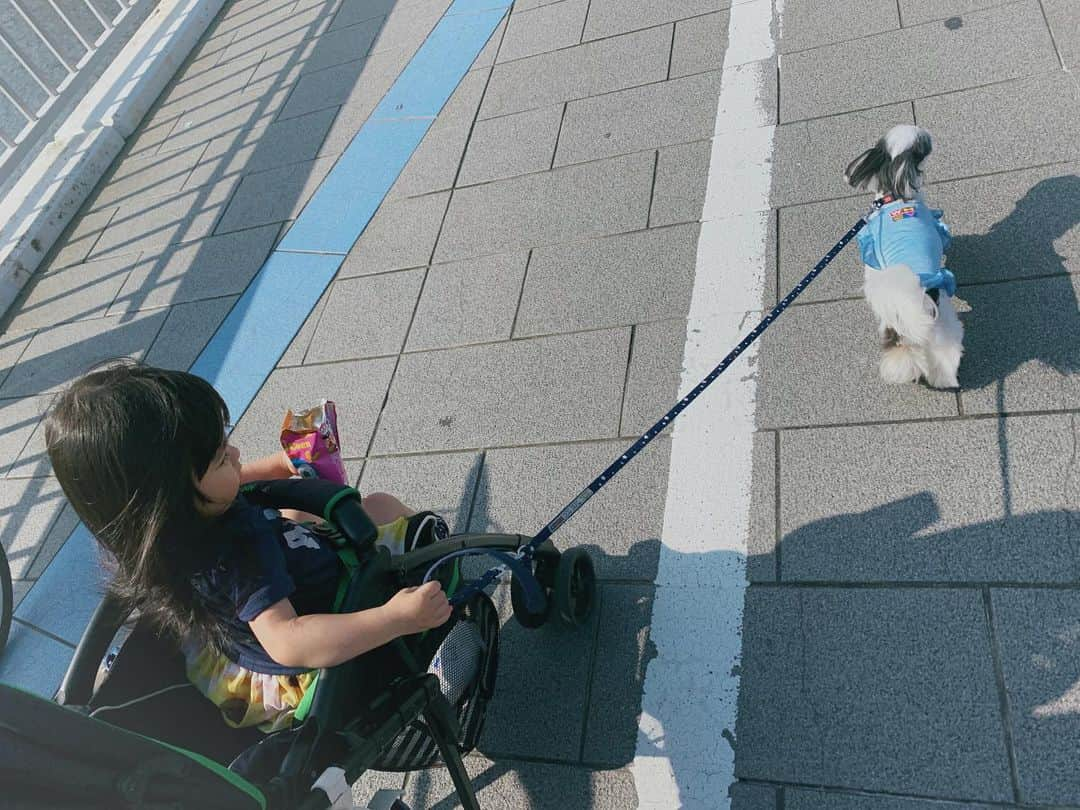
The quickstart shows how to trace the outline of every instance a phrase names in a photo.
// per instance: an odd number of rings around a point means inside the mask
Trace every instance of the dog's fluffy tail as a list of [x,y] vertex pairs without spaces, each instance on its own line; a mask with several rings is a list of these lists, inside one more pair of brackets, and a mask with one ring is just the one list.
[[880,370],[883,381],[896,384],[916,382],[930,370],[926,349],[934,333],[936,314],[931,301],[924,293],[918,278],[907,265],[894,265],[881,270],[866,268],[864,284],[865,296],[880,325],[883,348]]

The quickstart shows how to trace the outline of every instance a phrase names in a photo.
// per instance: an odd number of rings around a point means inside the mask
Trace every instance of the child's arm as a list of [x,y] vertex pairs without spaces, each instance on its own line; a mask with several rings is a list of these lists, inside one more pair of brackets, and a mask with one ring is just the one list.
[[298,616],[288,598],[279,601],[255,617],[249,624],[255,636],[271,658],[283,666],[315,669],[334,666],[383,645],[396,638],[439,626],[449,619],[451,611],[448,601],[438,582],[430,582],[419,587],[403,589],[384,605],[364,611],[340,614],[314,614]]
[[289,478],[297,473],[284,450],[283,451],[246,463],[241,463],[240,479],[242,484],[254,481]]

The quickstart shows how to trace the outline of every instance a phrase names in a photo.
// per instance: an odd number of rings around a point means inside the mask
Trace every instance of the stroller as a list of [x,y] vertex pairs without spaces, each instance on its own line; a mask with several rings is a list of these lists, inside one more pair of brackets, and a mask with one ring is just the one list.
[[[396,641],[320,673],[306,717],[291,728],[270,734],[226,726],[218,710],[187,681],[178,644],[137,619],[103,676],[101,663],[129,615],[108,597],[100,604],[80,642],[54,702],[0,684],[0,775],[3,807],[33,810],[80,808],[164,810],[168,808],[295,810],[353,807],[350,785],[368,769],[407,771],[444,763],[464,810],[480,810],[461,758],[476,746],[494,687],[498,654],[499,618],[489,597],[480,590],[455,608],[453,617],[443,628]],[[522,535],[462,533],[394,558],[374,544],[376,529],[360,505],[357,490],[323,480],[294,479],[258,483],[245,490],[248,498],[262,505],[320,514],[356,554],[358,563],[345,590],[341,611],[364,610],[384,603],[401,588],[417,584],[442,559],[438,579],[449,592],[460,582],[459,559],[447,556],[489,551],[498,557],[512,553],[531,539]],[[581,548],[559,553],[549,540],[539,547],[528,568],[515,567],[511,588],[515,617],[526,627],[538,627],[552,614],[570,626],[586,621],[594,604],[595,580],[591,560]],[[426,670],[445,639],[462,623],[474,624],[483,649],[467,683],[454,685],[455,703],[451,706],[439,678]],[[409,810],[399,798],[393,807]]]

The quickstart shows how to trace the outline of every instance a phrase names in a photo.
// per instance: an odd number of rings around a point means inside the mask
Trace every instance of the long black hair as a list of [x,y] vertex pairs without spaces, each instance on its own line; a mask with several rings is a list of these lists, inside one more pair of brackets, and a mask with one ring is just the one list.
[[222,620],[209,611],[192,586],[192,576],[214,564],[222,552],[221,535],[196,509],[196,502],[206,500],[195,486],[221,448],[229,418],[227,406],[213,387],[196,375],[124,362],[88,374],[71,384],[56,400],[45,423],[47,451],[59,483],[80,518],[117,563],[109,591],[180,639],[195,633],[219,650],[226,644]]

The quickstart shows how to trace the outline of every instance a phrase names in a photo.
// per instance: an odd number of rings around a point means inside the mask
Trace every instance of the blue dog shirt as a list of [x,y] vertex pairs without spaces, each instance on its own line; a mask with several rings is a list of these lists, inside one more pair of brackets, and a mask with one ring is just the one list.
[[907,265],[917,274],[924,289],[940,289],[950,296],[955,294],[956,284],[954,275],[943,267],[944,252],[952,239],[947,226],[941,221],[942,211],[930,209],[920,201],[899,200],[885,205],[873,214],[865,227],[857,235],[863,263],[878,270],[897,264]]

